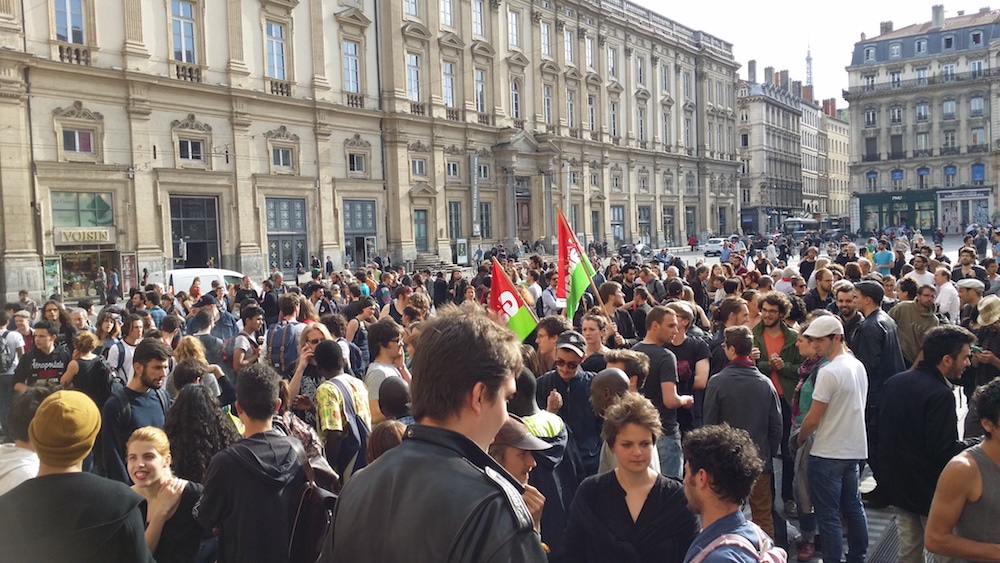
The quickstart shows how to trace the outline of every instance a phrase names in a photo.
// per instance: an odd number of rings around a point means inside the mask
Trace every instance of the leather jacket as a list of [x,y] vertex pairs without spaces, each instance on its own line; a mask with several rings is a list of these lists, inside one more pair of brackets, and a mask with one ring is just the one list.
[[544,562],[546,558],[541,541],[522,497],[523,487],[481,448],[465,436],[449,430],[416,424],[408,427],[401,444],[352,477],[340,494],[334,518],[333,561],[405,561],[413,563],[478,562]]
[[878,404],[883,385],[887,379],[906,370],[897,332],[896,322],[879,307],[860,323],[849,346],[855,356],[866,368],[869,382],[868,405],[873,406]]

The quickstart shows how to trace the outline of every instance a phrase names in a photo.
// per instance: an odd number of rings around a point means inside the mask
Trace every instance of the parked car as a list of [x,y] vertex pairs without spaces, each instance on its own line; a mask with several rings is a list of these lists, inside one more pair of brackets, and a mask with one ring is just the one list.
[[708,257],[711,256],[721,256],[722,252],[723,246],[727,239],[723,238],[710,238],[704,248],[704,256]]
[[848,235],[849,237],[853,237],[853,233],[848,233],[845,229],[836,228],[838,229],[830,229],[824,232],[821,239],[825,242],[829,242],[831,241],[839,243],[844,235]]

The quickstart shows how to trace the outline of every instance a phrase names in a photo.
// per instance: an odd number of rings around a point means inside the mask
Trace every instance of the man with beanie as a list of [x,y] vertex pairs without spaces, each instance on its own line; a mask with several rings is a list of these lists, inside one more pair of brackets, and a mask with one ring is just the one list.
[[144,499],[124,484],[83,472],[82,465],[93,446],[101,426],[101,414],[91,399],[81,392],[64,390],[53,393],[40,404],[29,426],[30,444],[39,457],[39,476],[23,483],[5,495],[0,503],[0,561],[54,561],[99,562],[112,561],[153,562],[144,537],[144,521],[140,506]]

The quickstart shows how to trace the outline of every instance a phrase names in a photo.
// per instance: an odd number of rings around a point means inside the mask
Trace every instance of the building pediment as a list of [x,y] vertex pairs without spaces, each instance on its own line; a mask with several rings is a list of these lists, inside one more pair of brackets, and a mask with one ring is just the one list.
[[212,129],[210,125],[204,123],[197,120],[194,113],[188,115],[185,120],[176,120],[172,121],[171,125],[173,129],[191,130],[205,132],[211,132]]
[[525,68],[530,65],[530,61],[520,52],[514,52],[507,58],[507,62],[512,65],[520,67]]
[[576,67],[571,67],[566,70],[565,74],[565,78],[569,80],[579,81],[583,79],[583,75],[580,72]]
[[459,51],[465,48],[465,44],[458,35],[452,32],[446,32],[439,37],[438,42],[440,47],[457,50]]
[[587,84],[590,84],[599,86],[603,84],[603,80],[600,75],[594,72],[588,72],[586,75],[586,80]]
[[81,101],[78,100],[73,102],[72,106],[65,108],[57,108],[53,111],[53,115],[58,118],[86,120],[93,121],[103,121],[104,117],[101,113],[92,111],[84,107]]
[[293,9],[298,6],[300,0],[260,0],[260,4],[265,10],[269,9],[275,11],[279,11],[283,10],[285,14],[290,14]]
[[620,83],[614,82],[609,83],[608,87],[608,91],[615,94],[621,94],[624,90]]
[[342,27],[353,27],[361,31],[367,29],[372,22],[360,9],[352,7],[338,13],[334,17]]
[[445,148],[443,152],[448,155],[453,155],[457,156],[464,155],[465,151],[460,147],[454,144]]
[[591,200],[594,202],[603,202],[607,200],[607,197],[601,191],[597,190],[593,190],[591,193]]
[[296,142],[300,141],[298,135],[288,132],[286,126],[282,125],[276,129],[269,131],[264,134],[265,138],[273,140],[283,140]]
[[641,87],[636,90],[635,94],[635,98],[638,100],[648,101],[651,97],[650,92],[646,89]]
[[417,22],[409,21],[402,26],[401,30],[402,36],[423,41],[428,41],[433,37],[425,26]]
[[491,59],[495,57],[496,53],[495,49],[488,43],[484,41],[473,41],[471,45],[471,50],[474,56],[477,55],[484,57],[491,58]]
[[425,153],[430,151],[430,148],[420,140],[411,143],[407,145],[408,150],[414,152],[423,152]]
[[421,181],[413,184],[408,192],[411,198],[420,197],[433,197],[437,195],[437,192],[429,182]]
[[539,69],[542,73],[551,74],[557,74],[562,70],[554,62],[549,60],[545,60],[540,64]]
[[357,133],[352,137],[345,139],[344,144],[345,148],[364,148],[366,149],[371,148],[371,143],[365,139],[361,138],[360,134]]
[[660,102],[664,107],[671,108],[674,104],[674,100],[670,94],[666,93],[661,98]]
[[683,107],[686,110],[690,111],[694,111],[696,108],[696,104],[692,101],[689,100],[684,102]]

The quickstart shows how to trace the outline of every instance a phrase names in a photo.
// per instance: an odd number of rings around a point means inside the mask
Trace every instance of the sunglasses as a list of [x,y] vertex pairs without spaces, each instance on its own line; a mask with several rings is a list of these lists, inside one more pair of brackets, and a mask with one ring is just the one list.
[[317,345],[325,339],[310,339],[306,341],[308,342],[307,343],[311,345]]
[[577,369],[581,362],[568,362],[564,360],[558,359],[553,363],[558,367],[567,367],[570,369]]

